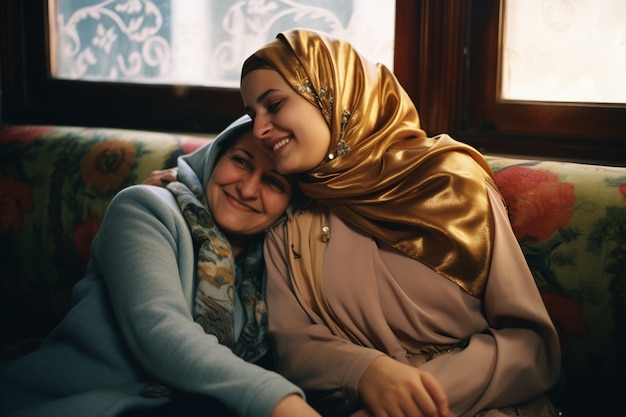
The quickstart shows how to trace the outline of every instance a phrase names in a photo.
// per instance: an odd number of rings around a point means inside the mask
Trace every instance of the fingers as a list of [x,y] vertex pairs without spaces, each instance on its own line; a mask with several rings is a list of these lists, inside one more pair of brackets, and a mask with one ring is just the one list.
[[172,182],[177,180],[177,169],[173,168],[172,169],[166,170],[160,178],[160,179],[163,183],[167,183]]
[[447,396],[438,382],[431,374],[415,369],[416,373],[416,378],[406,382],[406,389],[407,391],[406,400],[398,403],[401,407],[401,413],[392,415],[402,416],[405,417],[409,416],[426,417],[452,417],[448,404]]
[[429,410],[430,412],[434,412],[436,416],[445,417],[453,417],[449,407],[447,396],[443,389],[436,379],[430,373],[422,372],[422,382],[430,400],[435,410]]
[[[447,396],[438,381],[430,374],[408,365],[383,356],[374,360],[363,374],[359,383],[358,391],[370,414],[376,417],[452,417],[448,403]],[[356,413],[355,417],[361,415]]]
[[153,185],[163,187],[169,183],[177,180],[177,168],[172,168],[170,169],[162,170],[158,170],[152,171],[146,179],[141,183],[144,184]]

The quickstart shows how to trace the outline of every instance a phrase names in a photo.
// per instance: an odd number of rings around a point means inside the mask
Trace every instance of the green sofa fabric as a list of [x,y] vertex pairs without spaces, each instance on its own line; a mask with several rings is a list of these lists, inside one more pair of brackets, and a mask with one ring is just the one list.
[[120,189],[142,181],[154,170],[175,165],[176,157],[206,143],[206,139],[151,132],[73,127],[25,126],[10,126],[0,130],[0,291],[2,340],[6,342],[43,337],[60,320],[68,309],[71,289],[84,272],[90,253],[90,243],[98,228],[110,200]]
[[626,372],[625,309],[626,263],[626,168],[600,166],[550,161],[537,161],[495,157],[487,157],[496,175],[496,182],[506,202],[513,229],[539,288],[545,304],[558,331],[562,347],[563,377],[554,391],[567,415],[594,416],[623,416]]
[[[0,323],[2,327],[1,352],[4,359],[10,359],[34,348],[68,310],[71,289],[83,274],[89,255],[89,247],[111,198],[122,188],[142,181],[153,170],[174,166],[177,156],[190,152],[210,140],[210,136],[203,137],[131,130],[52,126],[16,126],[0,128]],[[551,394],[565,416],[624,416],[625,369],[626,199],[626,168],[487,156],[495,173],[497,184],[506,202],[513,228],[532,271],[546,306],[559,332],[563,353],[563,370],[561,379]]]

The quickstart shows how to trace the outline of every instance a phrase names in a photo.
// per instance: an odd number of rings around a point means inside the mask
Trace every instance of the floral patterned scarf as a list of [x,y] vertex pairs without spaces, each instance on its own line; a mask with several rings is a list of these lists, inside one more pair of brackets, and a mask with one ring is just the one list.
[[[206,333],[215,335],[221,344],[228,346],[236,354],[243,359],[249,361],[257,360],[268,351],[267,332],[267,312],[264,295],[263,237],[252,237],[248,249],[235,261],[230,244],[216,224],[209,210],[201,183],[192,169],[185,165],[179,164],[178,181],[167,184],[167,189],[174,195],[192,234],[194,247],[197,252],[197,285],[194,302],[194,320],[202,326]],[[242,332],[236,340],[234,332],[235,291],[237,291],[245,313],[245,320]]]

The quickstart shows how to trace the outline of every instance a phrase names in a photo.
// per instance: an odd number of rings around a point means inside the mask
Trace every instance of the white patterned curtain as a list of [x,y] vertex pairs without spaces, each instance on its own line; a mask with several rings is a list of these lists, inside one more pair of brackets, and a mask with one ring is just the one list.
[[60,78],[98,81],[238,87],[240,68],[245,58],[256,49],[275,37],[276,33],[296,27],[315,29],[349,40],[372,60],[383,62],[392,69],[395,19],[395,0],[241,0],[116,0],[100,1],[56,0],[52,15],[53,76]]

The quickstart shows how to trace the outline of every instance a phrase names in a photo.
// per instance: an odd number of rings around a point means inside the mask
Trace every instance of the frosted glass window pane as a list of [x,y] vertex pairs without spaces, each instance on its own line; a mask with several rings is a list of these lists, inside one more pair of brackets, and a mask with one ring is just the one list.
[[501,68],[501,99],[508,100],[601,103],[626,103],[626,0],[503,0],[503,38]]
[[51,25],[52,75],[57,78],[85,80],[159,84],[176,84],[223,87],[238,87],[241,64],[252,52],[275,37],[278,32],[297,27],[319,30],[350,41],[371,60],[381,62],[393,69],[393,53],[395,26],[395,0],[248,0],[97,0],[55,0],[51,9]]

